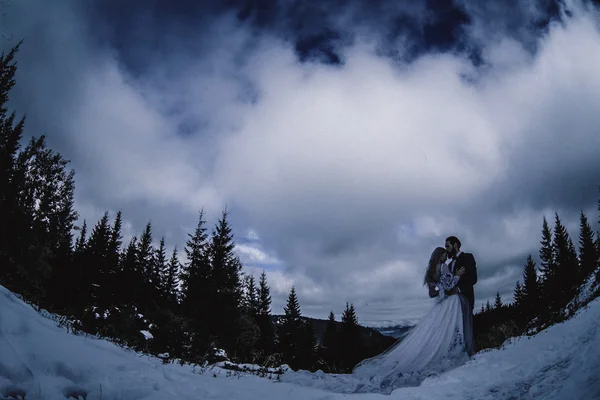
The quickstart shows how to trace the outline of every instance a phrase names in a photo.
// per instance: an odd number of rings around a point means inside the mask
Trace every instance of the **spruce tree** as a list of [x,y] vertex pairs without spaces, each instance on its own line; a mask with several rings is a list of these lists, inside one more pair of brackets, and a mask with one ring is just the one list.
[[256,286],[255,280],[253,275],[246,275],[244,278],[243,305],[246,313],[253,318],[257,317],[259,310],[259,306],[258,289]]
[[84,269],[84,287],[88,290],[89,294],[87,301],[84,325],[90,331],[95,332],[101,327],[110,305],[111,293],[113,289],[108,278],[110,274],[111,267],[108,253],[110,240],[110,227],[108,221],[108,214],[106,211],[103,216],[94,227],[89,238],[83,258],[83,265],[79,267]]
[[536,269],[536,265],[531,256],[529,254],[526,264],[524,268],[522,292],[524,309],[525,313],[530,316],[536,315],[540,305],[540,294],[538,278]]
[[65,305],[65,311],[67,315],[78,318],[82,318],[84,313],[85,305],[88,299],[87,274],[85,270],[85,256],[87,245],[87,223],[85,218],[79,230],[79,236],[76,242],[71,263],[72,275],[70,279],[73,284],[69,293],[69,297],[70,301]]
[[357,318],[353,304],[346,303],[346,307],[342,315],[341,345],[344,350],[343,356],[341,360],[345,370],[350,371],[352,367],[358,363],[362,357],[362,353],[364,350],[364,345],[360,333]]
[[[16,191],[16,209],[11,218],[17,218],[20,222],[18,226],[13,226],[13,239],[18,237],[19,241],[14,243],[12,262],[17,266],[15,275],[27,296],[35,302],[43,306],[48,306],[52,304],[42,302],[55,300],[55,284],[60,284],[62,276],[67,275],[65,262],[70,259],[72,240],[71,232],[77,215],[73,208],[74,172],[65,170],[68,163],[61,155],[46,147],[45,135],[38,138],[31,138],[28,144],[16,157],[16,165],[13,174],[13,181],[20,190]],[[54,270],[55,265],[62,270]]]
[[86,246],[87,242],[87,223],[85,219],[84,218],[82,225],[80,229],[80,234],[75,246],[75,249],[74,249],[76,253],[82,253],[84,250]]
[[550,298],[553,310],[559,314],[562,314],[562,309],[574,296],[577,286],[577,280],[580,275],[578,262],[574,247],[565,226],[561,222],[560,217],[556,213],[555,218],[554,238],[553,239],[554,257],[556,264],[556,272],[554,280],[550,286],[553,290]]
[[594,233],[583,211],[581,211],[580,218],[579,252],[579,258],[581,275],[580,282],[583,282],[596,270],[599,256],[595,241],[594,240]]
[[142,293],[142,288],[144,285],[144,279],[142,271],[139,269],[138,256],[138,238],[134,235],[130,240],[127,246],[122,252],[120,259],[120,273],[118,289],[120,302],[132,307],[137,306]]
[[[598,224],[599,228],[597,232],[596,233],[596,250],[597,254],[596,271],[596,282],[600,282],[600,197],[599,195],[598,202]],[[599,187],[599,193],[600,191],[600,185]]]
[[[523,289],[519,281],[517,281],[515,286],[514,293],[514,303],[517,308],[524,308],[525,304],[524,293]],[[482,312],[483,310],[483,304],[482,306]]]
[[296,294],[295,287],[292,287],[285,307],[283,321],[278,330],[278,350],[281,354],[283,362],[287,364],[293,369],[297,369],[301,364],[301,343],[303,331],[303,325],[301,317],[301,311],[298,299]]
[[288,298],[286,306],[284,308],[284,312],[285,316],[284,321],[299,327],[301,320],[301,311],[298,299],[296,294],[295,287],[292,287]]
[[598,258],[596,270],[596,282],[600,282],[600,231],[598,231],[596,235],[596,246],[597,250]]
[[213,275],[213,284],[216,292],[214,300],[218,313],[213,326],[215,338],[220,346],[230,352],[235,352],[239,341],[237,335],[240,326],[242,306],[242,287],[241,276],[242,264],[234,251],[235,247],[232,229],[228,220],[228,214],[225,210],[213,230],[210,243],[209,250]]
[[193,235],[189,233],[185,249],[187,259],[181,275],[182,285],[181,311],[186,319],[185,328],[190,338],[190,343],[186,344],[186,348],[190,353],[189,357],[195,361],[203,361],[209,349],[210,336],[219,310],[216,297],[216,288],[214,284],[212,267],[210,263],[208,237],[206,230],[203,209],[199,213],[198,223]]
[[155,250],[154,265],[154,271],[153,275],[157,281],[156,286],[162,298],[166,299],[167,296],[166,291],[166,282],[168,274],[168,270],[165,239],[163,236],[160,241],[159,248]]
[[19,205],[18,194],[26,188],[22,169],[18,168],[17,161],[20,150],[25,118],[15,123],[16,115],[14,111],[9,114],[6,107],[9,98],[8,94],[15,85],[14,76],[17,70],[15,57],[20,45],[20,42],[8,54],[0,53],[0,222],[0,273],[0,283],[16,291],[23,292],[25,281],[19,280],[18,265],[20,253],[24,251],[24,247],[27,232],[25,224],[27,220],[24,211]]
[[69,268],[71,272],[68,283],[72,285],[68,291],[64,296],[66,302],[62,311],[65,315],[79,319],[83,317],[84,312],[89,293],[86,284],[86,280],[87,274],[85,270],[85,253],[87,246],[87,223],[84,219],[81,225],[73,228],[79,231],[79,235],[76,240],[71,261],[69,263]]
[[[553,233],[545,217],[543,217],[543,221],[541,246],[539,252],[540,262],[540,266],[539,270],[541,275],[540,283],[539,287],[540,291],[540,301],[550,306],[556,301],[554,292],[557,288],[555,287],[557,270],[555,258],[555,251],[552,238]],[[548,319],[551,312],[552,307],[544,307],[542,314],[542,319]]]
[[299,360],[300,363],[299,367],[306,370],[314,371],[317,360],[317,339],[313,324],[309,321],[305,321],[303,324],[303,328],[300,335],[299,346],[301,356]]
[[[151,223],[150,220],[146,225],[145,229],[140,238],[137,251],[138,269],[143,273],[148,292],[145,296],[151,296],[150,288],[157,286],[159,279],[156,273],[155,261],[155,249],[152,244],[153,239]],[[150,298],[144,299],[146,305],[150,302]]]
[[499,292],[496,293],[496,294],[494,306],[494,309],[499,309],[503,307],[503,304]]
[[180,266],[178,256],[177,246],[175,246],[170,259],[167,266],[167,273],[166,277],[164,281],[164,290],[165,296],[170,303],[172,309],[178,303],[179,297],[179,291],[178,287],[179,283],[179,272]]
[[266,275],[265,271],[263,270],[260,278],[258,292],[258,303],[259,301],[258,308],[259,314],[265,315],[269,315],[271,311],[270,307],[272,301],[270,293],[270,289],[267,284]]
[[544,281],[546,281],[554,272],[554,251],[552,237],[552,232],[547,221],[545,217],[543,217],[542,238],[541,242],[541,247],[539,252],[540,262],[540,272]]
[[[116,214],[112,229],[111,228],[109,247],[109,253],[112,265],[118,266],[120,261],[121,248],[122,244],[122,212],[118,211]],[[115,267],[115,271],[119,269],[118,267]]]
[[139,350],[148,350],[146,339],[141,335],[140,330],[147,330],[149,326],[147,318],[148,317],[146,300],[147,286],[142,265],[139,261],[139,255],[140,241],[137,236],[134,236],[123,250],[120,257],[119,280],[118,289],[118,297],[120,300],[120,311],[117,315],[119,320],[116,324],[118,325],[118,337],[124,340],[131,346]]
[[339,345],[340,338],[337,329],[337,325],[333,311],[330,311],[324,334],[321,349],[322,347],[323,357],[325,362],[330,372],[336,372],[339,358],[340,358]]
[[488,313],[492,311],[492,308],[489,302],[489,299],[486,304],[486,313]]
[[122,240],[122,212],[118,211],[116,214],[115,219],[109,233],[109,238],[107,254],[107,267],[105,283],[111,289],[106,291],[110,298],[108,302],[110,308],[110,313],[114,315],[120,312],[119,307],[122,303],[121,289],[120,287],[121,283],[120,279],[121,273],[121,265],[120,261]]
[[48,289],[50,296],[50,303],[61,312],[66,312],[70,307],[69,305],[75,300],[73,297],[73,289],[78,283],[73,263],[73,232],[78,215],[74,210],[74,170],[69,172],[63,171],[63,181],[58,189],[59,191],[57,206],[55,216],[54,230],[55,234],[55,248],[53,253],[51,277]]
[[259,348],[265,357],[273,352],[274,334],[273,324],[271,318],[271,303],[272,301],[270,293],[270,289],[267,283],[266,274],[264,270],[263,270],[260,277],[258,291],[258,307],[257,324],[260,331],[260,338],[258,344]]

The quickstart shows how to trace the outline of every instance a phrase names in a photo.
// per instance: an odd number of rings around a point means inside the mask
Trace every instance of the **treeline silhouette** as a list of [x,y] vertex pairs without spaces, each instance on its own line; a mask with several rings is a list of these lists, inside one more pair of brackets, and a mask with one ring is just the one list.
[[310,320],[302,317],[298,299],[293,287],[281,323],[271,314],[271,295],[264,270],[258,280],[242,272],[242,264],[234,252],[235,242],[226,210],[209,233],[204,213],[200,210],[195,231],[189,234],[184,247],[185,261],[180,263],[180,250],[176,245],[171,254],[167,254],[164,236],[155,247],[155,235],[149,221],[141,233],[126,243],[122,242],[122,212],[117,212],[112,221],[107,211],[92,227],[84,220],[80,226],[76,225],[79,217],[74,208],[75,172],[68,169],[69,162],[47,146],[45,136],[31,139],[26,146],[21,146],[25,119],[16,120],[15,111],[9,114],[6,108],[9,92],[15,84],[16,56],[20,44],[0,58],[0,283],[38,307],[63,316],[62,322],[75,331],[108,338],[120,344],[170,360],[199,363],[223,360],[258,363],[268,366],[278,366],[284,363],[293,368],[342,372],[352,368],[356,363],[385,349],[393,339],[360,327],[352,304],[347,305],[339,324],[332,313],[322,340],[318,340]]
[[[527,258],[524,267],[522,280],[517,282],[514,291],[514,301],[505,305],[497,292],[494,304],[487,303],[474,317],[475,343],[479,350],[502,345],[507,338],[523,335],[532,335],[556,323],[562,322],[570,317],[579,309],[600,295],[600,229],[595,234],[586,215],[581,210],[578,243],[576,247],[565,226],[556,212],[554,216],[554,229],[551,228],[546,218],[543,218],[539,254],[540,266],[536,265],[531,254]],[[600,225],[600,198],[598,203],[599,221]]]

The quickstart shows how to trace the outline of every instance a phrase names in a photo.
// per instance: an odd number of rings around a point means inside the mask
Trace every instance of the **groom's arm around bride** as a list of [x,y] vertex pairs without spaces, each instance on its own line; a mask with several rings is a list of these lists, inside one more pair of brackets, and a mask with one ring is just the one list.
[[466,296],[471,304],[472,309],[474,306],[474,292],[473,287],[477,282],[477,275],[476,262],[472,253],[461,253],[456,260],[456,268],[465,267],[465,273],[461,277],[456,289],[458,289],[446,294],[453,294],[460,293]]

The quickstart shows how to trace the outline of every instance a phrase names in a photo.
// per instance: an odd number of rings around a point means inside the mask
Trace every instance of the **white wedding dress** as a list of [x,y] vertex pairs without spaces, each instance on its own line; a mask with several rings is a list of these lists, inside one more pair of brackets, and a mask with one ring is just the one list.
[[[375,357],[364,360],[355,367],[352,374],[326,374],[319,370],[314,373],[307,371],[287,372],[281,375],[280,380],[306,386],[317,387],[343,393],[374,392],[389,394],[396,388],[408,386],[417,386],[426,378],[440,373],[464,363],[470,358],[465,349],[465,330],[472,329],[470,317],[466,329],[463,320],[463,310],[471,311],[470,306],[464,296],[458,295],[445,296],[444,291],[454,288],[460,278],[451,273],[446,264],[442,264],[440,270],[440,278],[437,286],[440,294],[435,298],[433,306],[406,337]],[[466,339],[470,339],[468,331]]]

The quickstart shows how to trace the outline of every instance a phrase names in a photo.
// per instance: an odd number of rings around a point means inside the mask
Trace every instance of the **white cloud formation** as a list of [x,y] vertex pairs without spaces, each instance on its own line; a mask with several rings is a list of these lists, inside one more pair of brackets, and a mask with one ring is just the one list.
[[[14,104],[32,120],[30,128],[47,130],[59,149],[76,166],[78,202],[82,215],[97,220],[100,208],[121,209],[133,232],[141,232],[148,219],[152,219],[157,238],[167,231],[182,252],[187,233],[194,230],[198,210],[204,206],[210,226],[227,205],[236,231],[247,232],[248,243],[238,243],[236,249],[247,264],[247,271],[261,272],[264,264],[281,264],[280,268],[266,271],[274,296],[273,311],[280,313],[290,288],[295,284],[305,314],[325,318],[331,308],[339,315],[346,302],[355,302],[361,321],[399,321],[419,318],[430,305],[421,280],[430,252],[450,234],[457,234],[480,264],[480,280],[475,289],[478,304],[501,290],[506,297],[520,276],[525,254],[537,251],[542,214],[553,220],[554,210],[572,212],[570,200],[578,196],[561,193],[561,177],[576,190],[600,183],[598,169],[600,85],[600,33],[592,15],[579,13],[564,26],[552,25],[533,56],[512,37],[488,42],[482,54],[488,66],[478,70],[464,57],[450,54],[426,55],[410,65],[399,66],[379,56],[368,36],[345,51],[344,67],[299,63],[289,43],[266,34],[257,36],[225,19],[216,20],[208,31],[213,41],[204,40],[201,55],[188,48],[137,73],[128,71],[111,49],[99,48],[88,34],[81,19],[58,6],[55,13],[31,13],[27,7],[40,3],[30,0],[14,7],[24,24],[10,27],[16,34],[30,37],[23,47]],[[577,207],[589,208],[596,185]],[[58,45],[59,38],[71,45]]]

